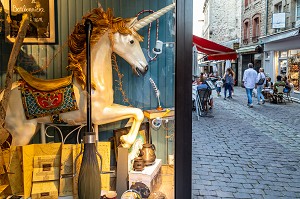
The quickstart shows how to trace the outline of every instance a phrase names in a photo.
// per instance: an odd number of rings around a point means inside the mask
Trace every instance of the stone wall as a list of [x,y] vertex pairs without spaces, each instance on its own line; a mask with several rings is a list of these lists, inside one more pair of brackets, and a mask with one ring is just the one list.
[[[227,0],[225,3],[224,0],[206,0],[204,7],[204,13],[207,17],[205,19],[205,24],[203,29],[204,31],[204,37],[217,43],[223,44],[222,43],[241,38],[241,1],[231,0]],[[228,46],[231,47],[233,46]]]

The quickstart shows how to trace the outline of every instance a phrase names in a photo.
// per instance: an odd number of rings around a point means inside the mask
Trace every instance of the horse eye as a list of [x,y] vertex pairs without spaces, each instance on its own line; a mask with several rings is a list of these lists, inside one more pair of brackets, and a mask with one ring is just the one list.
[[130,40],[130,44],[134,44],[134,40]]

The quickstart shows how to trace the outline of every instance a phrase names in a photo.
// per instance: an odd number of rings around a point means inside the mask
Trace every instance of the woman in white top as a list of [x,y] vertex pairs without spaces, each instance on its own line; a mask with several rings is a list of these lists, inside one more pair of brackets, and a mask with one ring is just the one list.
[[265,102],[265,101],[264,97],[262,93],[263,88],[266,82],[266,77],[264,73],[264,69],[260,67],[259,72],[256,79],[257,96],[257,100],[258,100],[257,104],[260,105],[260,101],[262,100],[262,104],[266,103]]

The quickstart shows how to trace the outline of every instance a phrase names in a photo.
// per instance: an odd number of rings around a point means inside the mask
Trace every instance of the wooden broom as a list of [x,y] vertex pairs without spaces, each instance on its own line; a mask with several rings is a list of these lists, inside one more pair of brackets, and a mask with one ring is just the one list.
[[90,64],[91,66],[90,49],[90,40],[92,29],[92,23],[90,19],[86,19],[85,23],[86,41],[86,59],[87,63],[86,76],[87,104],[87,131],[84,136],[83,141],[84,145],[84,149],[81,166],[78,179],[78,195],[79,199],[99,199],[101,194],[101,182],[99,166],[96,153],[97,153],[96,146],[96,139],[95,132],[92,132],[91,105],[91,69]]

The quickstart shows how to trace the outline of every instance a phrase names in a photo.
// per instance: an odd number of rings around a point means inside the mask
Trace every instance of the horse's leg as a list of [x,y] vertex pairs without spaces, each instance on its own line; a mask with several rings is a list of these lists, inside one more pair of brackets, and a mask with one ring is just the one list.
[[123,106],[115,104],[114,105],[107,107],[103,110],[103,115],[99,115],[101,122],[108,123],[117,121],[130,118],[133,118],[133,122],[131,127],[129,133],[120,137],[122,145],[124,148],[128,148],[132,145],[135,140],[141,124],[143,120],[144,116],[144,115],[141,109],[124,106]]
[[26,119],[22,103],[20,96],[21,96],[20,92],[21,91],[16,88],[12,90],[8,103],[8,107],[5,122],[5,128],[11,133],[12,137],[12,145],[16,146],[17,145],[25,145],[29,143],[32,137],[35,133],[36,128],[37,124],[37,120],[36,119],[28,120]]
[[27,145],[31,140],[36,131],[36,128],[37,124],[36,120],[30,121],[31,122],[25,121],[20,121],[21,120],[13,122],[14,125],[12,125],[12,122],[8,121],[6,123],[6,127],[8,130],[12,135],[12,146],[20,146]]

